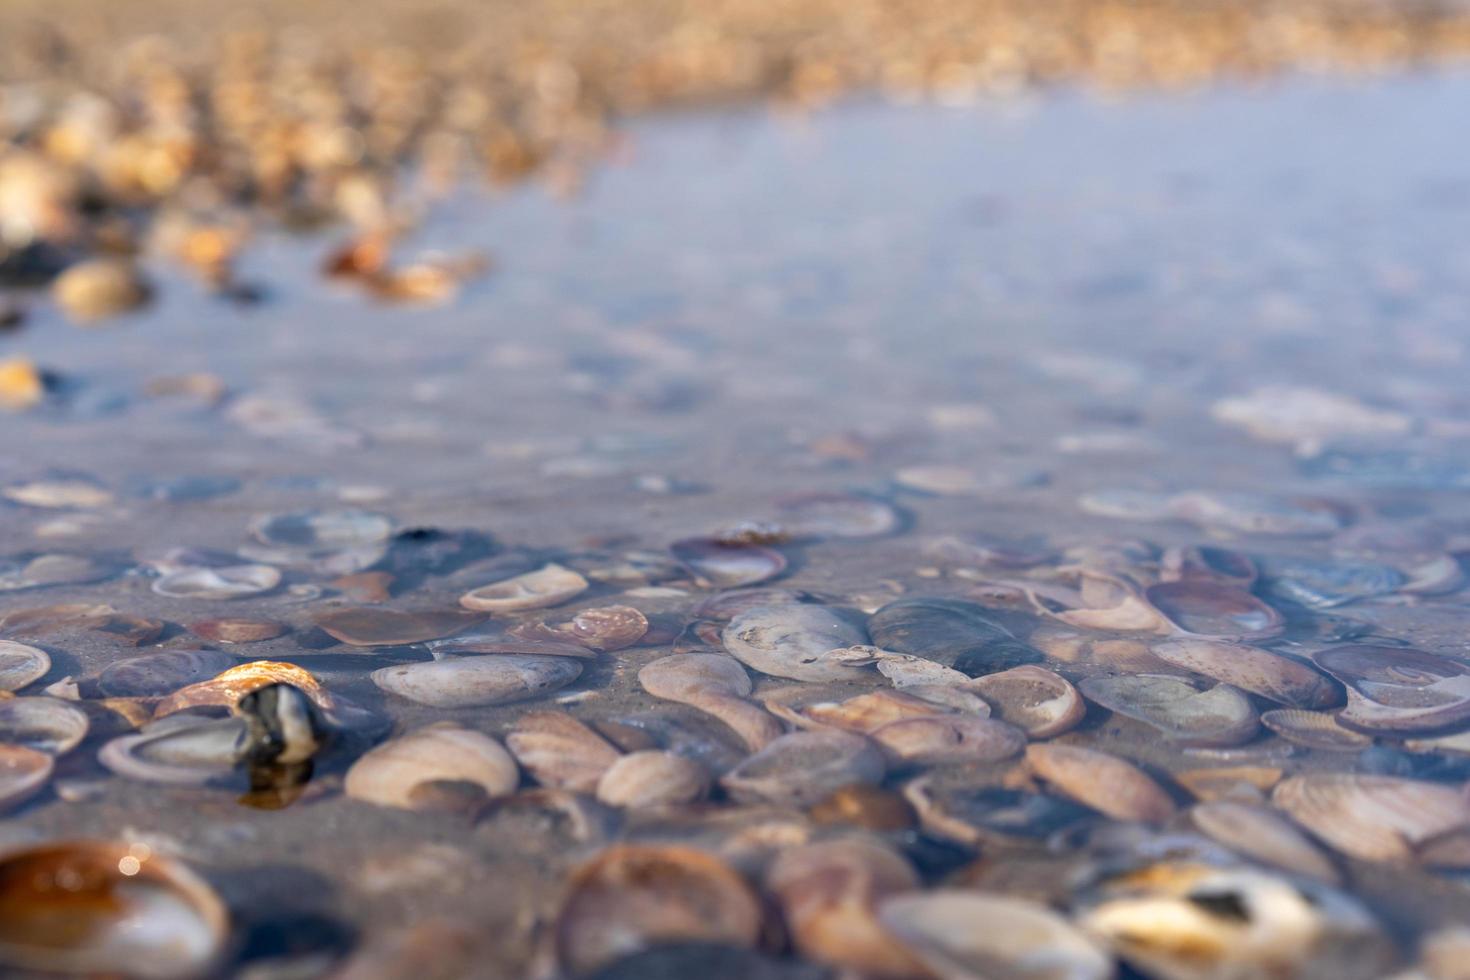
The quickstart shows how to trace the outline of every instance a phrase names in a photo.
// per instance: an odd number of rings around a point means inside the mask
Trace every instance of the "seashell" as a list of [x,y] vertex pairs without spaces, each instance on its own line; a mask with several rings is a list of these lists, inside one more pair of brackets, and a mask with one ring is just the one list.
[[946,683],[939,684],[918,684],[903,688],[900,692],[934,705],[958,712],[984,718],[991,717],[991,707],[983,698],[961,687]]
[[1265,800],[1265,794],[1280,781],[1283,772],[1280,768],[1257,766],[1227,766],[1218,768],[1183,770],[1172,773],[1173,779],[1201,800],[1233,799],[1257,801]]
[[874,644],[884,650],[922,657],[971,675],[986,674],[1042,659],[1042,654],[1017,640],[1008,630],[991,620],[983,606],[962,600],[933,597],[917,597],[897,600],[882,607],[868,619],[868,630]]
[[94,509],[109,506],[114,500],[113,493],[89,478],[81,477],[57,476],[0,487],[0,495],[13,502],[37,508],[56,509]]
[[1229,685],[1217,685],[1202,692],[1189,682],[1177,677],[1145,674],[1129,676],[1096,676],[1083,679],[1079,685],[1082,693],[1090,700],[1110,710],[1150,725],[1178,744],[1189,746],[1221,746],[1242,744],[1255,736],[1258,730],[1256,713],[1248,698]]
[[[29,358],[23,357],[0,358],[0,407],[7,411],[21,412],[34,408],[45,402],[49,387],[55,388],[55,381]],[[14,325],[19,311],[8,302],[0,303],[0,329],[5,329],[7,325]]]
[[211,642],[234,644],[259,642],[283,636],[289,629],[286,625],[275,621],[238,618],[221,618],[194,622],[187,625],[187,629],[196,636]]
[[99,689],[108,697],[162,697],[183,688],[212,678],[235,665],[236,659],[228,654],[202,650],[169,650],[118,660],[105,667],[98,678]]
[[803,593],[778,588],[746,588],[720,592],[709,596],[698,603],[690,613],[696,619],[725,623],[741,613],[754,607],[798,603],[804,601],[805,597]]
[[831,493],[807,493],[784,498],[777,503],[781,524],[794,536],[809,538],[865,538],[878,537],[895,532],[903,522],[899,511],[885,501],[857,494]]
[[1216,582],[1195,579],[1156,583],[1144,591],[1144,599],[1163,616],[1174,632],[1200,637],[1231,640],[1261,639],[1279,634],[1284,629],[1284,620],[1277,611],[1242,589]]
[[1273,595],[1318,610],[1334,608],[1356,601],[1396,592],[1406,581],[1406,577],[1397,569],[1389,565],[1369,562],[1319,561],[1307,559],[1273,559],[1265,566],[1265,583]]
[[818,965],[798,962],[787,957],[777,958],[761,954],[754,950],[707,942],[672,942],[641,950],[615,960],[585,976],[585,980],[672,980],[676,978],[697,977],[707,980],[831,980],[830,973]]
[[1243,429],[1262,441],[1303,445],[1311,445],[1348,436],[1376,437],[1408,434],[1414,424],[1412,418],[1403,413],[1371,406],[1353,397],[1306,386],[1268,385],[1245,394],[1221,399],[1211,407],[1210,414],[1218,422]]
[[573,617],[567,631],[580,641],[598,650],[613,651],[636,645],[648,631],[649,625],[647,618],[637,608],[621,605],[585,609]]
[[102,320],[133,310],[147,303],[153,290],[129,260],[105,258],[85,261],[68,267],[52,284],[52,297],[70,320],[78,325],[92,325]]
[[1276,709],[1262,713],[1260,720],[1262,724],[1273,732],[1290,742],[1310,748],[1332,751],[1361,751],[1374,743],[1372,737],[1346,728],[1340,725],[1332,714],[1298,709]]
[[[45,651],[33,646],[9,640],[0,640],[0,691],[17,691],[42,678],[51,668],[51,659]],[[11,626],[8,616],[5,622],[7,629]]]
[[1132,764],[1108,753],[1068,745],[1046,744],[1031,744],[1026,749],[1026,761],[1035,774],[1063,794],[1116,820],[1161,823],[1173,818],[1176,810],[1173,800],[1156,782]]
[[1122,577],[1084,568],[1076,574],[1077,586],[1073,588],[1057,583],[1016,583],[1037,612],[1068,625],[1090,630],[1172,632],[1174,628],[1155,607],[1145,600],[1134,583]]
[[467,609],[483,612],[501,613],[516,612],[553,606],[566,602],[585,591],[589,587],[585,578],[575,571],[554,563],[549,563],[539,569],[489,584],[466,593],[459,600],[461,605]]
[[481,616],[454,610],[403,612],[370,606],[340,610],[317,617],[316,625],[340,642],[355,646],[395,646],[415,644],[455,634],[483,620]]
[[894,721],[869,733],[873,741],[879,744],[890,760],[907,764],[923,766],[960,763],[986,763],[1000,761],[1020,754],[1026,747],[1026,735],[1021,730],[1004,722],[975,716],[946,714]]
[[443,708],[473,707],[508,703],[542,696],[565,686],[581,675],[583,665],[575,658],[511,654],[485,657],[467,657],[386,667],[372,672],[371,679],[380,689],[420,704]]
[[202,785],[231,773],[237,765],[237,747],[246,730],[246,723],[240,718],[209,718],[186,714],[172,716],[147,724],[136,734],[122,736],[105,743],[98,754],[98,761],[107,769],[121,776],[139,781],[171,785]]
[[330,736],[329,728],[307,693],[288,684],[274,683],[251,691],[242,696],[234,707],[235,712],[245,723],[245,730],[237,745],[237,756],[242,763],[254,767],[301,766],[319,753]]
[[899,692],[880,690],[838,702],[819,702],[807,706],[799,712],[800,717],[827,726],[858,733],[867,733],[894,721],[940,714],[943,709],[920,698]]
[[803,604],[785,604],[750,608],[732,619],[720,636],[724,647],[737,660],[766,675],[816,682],[850,679],[860,676],[864,669],[827,656],[829,651],[865,643],[866,638],[861,629],[838,612],[823,606]]
[[1081,926],[1146,975],[1191,980],[1231,977],[1331,977],[1346,980],[1378,980],[1394,953],[1369,914],[1353,899],[1316,882],[1286,879],[1251,869],[1224,869],[1180,862],[1145,867],[1107,883],[1102,897],[1081,917]]
[[17,745],[0,744],[0,810],[6,810],[23,802],[38,793],[50,780],[55,764],[54,758],[51,754],[29,747]]
[[255,561],[299,569],[326,576],[343,576],[358,572],[380,562],[388,552],[388,540],[393,532],[393,522],[385,515],[359,510],[309,511],[263,516],[251,524],[250,532],[253,541],[240,549],[241,555]]
[[966,684],[966,688],[984,698],[999,719],[1021,728],[1031,739],[1047,739],[1066,732],[1080,723],[1086,712],[1086,707],[1077,689],[1063,677],[1047,669],[1033,665],[1023,665],[1008,670],[975,678]]
[[752,751],[759,751],[782,733],[783,728],[778,720],[761,707],[747,700],[752,688],[749,677],[739,662],[722,654],[680,654],[655,660],[639,670],[638,681],[645,691],[653,697],[689,705],[718,719],[739,735]]
[[730,797],[738,802],[768,802],[781,805],[810,806],[842,787],[857,783],[876,784],[882,780],[885,768],[882,755],[874,744],[865,737],[833,730],[790,733],[777,738],[722,777],[720,783]]
[[1453,659],[1413,649],[1367,645],[1345,645],[1321,651],[1313,656],[1317,665],[1347,687],[1348,704],[1336,717],[1343,726],[1372,734],[1423,733],[1441,731],[1462,725],[1470,716],[1470,666]]
[[872,648],[875,653],[875,665],[878,671],[900,690],[922,687],[948,686],[955,687],[968,683],[971,679],[966,673],[919,656],[893,653]]
[[277,683],[288,684],[306,693],[324,710],[332,710],[336,703],[310,672],[293,664],[262,660],[231,667],[208,680],[179,689],[157,705],[153,717],[160,718],[190,708],[213,706],[223,706],[233,709],[245,695],[260,688]]
[[817,824],[845,825],[877,832],[913,829],[917,816],[913,808],[902,795],[892,790],[865,784],[853,784],[837,790],[808,809],[808,816]]
[[15,565],[0,574],[0,591],[11,591],[67,584],[87,584],[111,577],[118,570],[113,565],[85,556],[55,553],[38,555],[20,564]]
[[926,775],[909,781],[903,788],[903,795],[918,815],[925,830],[937,838],[954,841],[971,847],[993,842],[1013,844],[1017,841],[1041,841],[1078,826],[1095,823],[1097,819],[1095,811],[1068,799],[1042,793],[993,785],[973,785],[966,781],[941,783]]
[[685,568],[702,587],[726,590],[755,585],[777,577],[787,569],[787,559],[780,552],[762,545],[730,542],[715,538],[693,538],[674,542],[669,549],[674,558]]
[[1291,536],[1319,536],[1333,534],[1347,523],[1340,511],[1322,501],[1289,499],[1267,494],[1242,491],[1224,492],[1193,491],[1176,495],[1170,502],[1170,512],[1175,517],[1205,527],[1249,534]]
[[678,942],[715,943],[754,948],[760,937],[763,921],[760,901],[737,872],[712,855],[688,847],[620,845],[608,849],[570,873],[568,892],[557,916],[552,941],[558,963],[571,975],[581,976],[637,951]]
[[1336,773],[1321,773],[1291,777],[1278,784],[1272,794],[1272,803],[1338,851],[1361,860],[1394,863],[1413,863],[1417,846],[1443,834],[1470,825],[1470,803],[1459,788],[1423,781],[1384,776]]
[[153,582],[152,588],[155,593],[174,598],[220,600],[237,599],[261,594],[276,588],[281,582],[281,573],[275,567],[259,564],[243,564],[230,566],[185,568],[164,574]]
[[1226,800],[1197,804],[1189,812],[1192,823],[1207,835],[1235,852],[1269,865],[1330,883],[1339,883],[1340,876],[1336,867],[1323,851],[1293,824],[1268,807]]
[[426,645],[435,659],[453,659],[466,656],[515,654],[568,657],[586,660],[597,660],[597,652],[588,647],[561,639],[550,639],[539,637],[522,638],[513,632],[511,636],[470,634],[430,641]]
[[710,789],[710,775],[699,763],[674,753],[656,750],[648,750],[629,754],[618,759],[605,771],[596,786],[596,798],[608,806],[630,809],[693,803],[703,797]]
[[85,711],[65,701],[47,697],[19,697],[0,700],[0,742],[27,747],[55,755],[62,755],[72,750],[85,738],[89,728],[89,719]]
[[1468,580],[1465,570],[1454,555],[1440,555],[1411,566],[1405,581],[1397,590],[1401,594],[1435,596],[1453,593],[1463,588]]
[[993,980],[1111,980],[1115,973],[1111,957],[1068,921],[1042,904],[1012,897],[958,889],[940,888],[921,893],[901,895],[882,902],[878,912],[879,922],[911,950],[938,980]]
[[1230,549],[1211,546],[1190,546],[1167,549],[1160,560],[1160,579],[1165,582],[1203,580],[1250,590],[1260,574],[1256,564],[1248,555]]
[[602,776],[621,756],[621,752],[595,731],[565,712],[553,711],[534,711],[521,716],[505,739],[506,745],[519,763],[540,785],[580,792],[593,792]]
[[226,907],[210,886],[183,865],[155,853],[147,844],[119,841],[83,840],[45,843],[0,854],[0,964],[6,971],[59,973],[83,975],[121,974],[142,980],[178,980],[213,975],[226,949],[231,928]]
[[[489,800],[510,795],[520,782],[515,760],[490,736],[449,723],[436,723],[415,730],[376,746],[353,763],[345,776],[344,791],[351,798],[379,805],[414,810],[440,809],[447,800]],[[470,793],[468,797],[458,791],[462,788]]]
[[1172,665],[1293,707],[1322,708],[1340,703],[1341,696],[1336,685],[1309,666],[1254,646],[1204,639],[1176,639],[1154,644],[1149,651],[1156,657]]
[[855,836],[800,845],[780,852],[765,875],[765,887],[778,904],[797,952],[804,958],[874,977],[914,977],[926,971],[877,919],[877,909],[886,899],[920,889],[919,877],[904,857],[877,839]]

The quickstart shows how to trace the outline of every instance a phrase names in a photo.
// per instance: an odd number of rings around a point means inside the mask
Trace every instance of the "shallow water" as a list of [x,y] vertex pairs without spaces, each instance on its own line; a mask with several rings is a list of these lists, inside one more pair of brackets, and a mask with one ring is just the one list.
[[[268,285],[268,301],[247,310],[220,303],[161,269],[161,300],[147,313],[81,332],[43,308],[5,346],[24,350],[67,381],[59,403],[0,425],[0,474],[8,485],[57,471],[86,474],[116,494],[113,504],[72,511],[6,505],[2,549],[114,555],[127,572],[95,584],[9,592],[0,611],[84,600],[176,624],[225,615],[282,620],[296,631],[230,652],[302,663],[331,688],[410,726],[445,717],[499,736],[523,710],[558,700],[586,719],[673,708],[641,692],[636,668],[669,652],[667,643],[607,654],[553,698],[494,708],[431,710],[377,692],[365,677],[373,666],[426,659],[422,647],[303,649],[318,615],[345,604],[325,576],[289,570],[285,585],[322,587],[223,602],[156,595],[138,561],[176,545],[234,551],[261,514],[355,506],[389,515],[399,528],[480,529],[510,553],[587,563],[776,515],[776,499],[807,491],[860,492],[893,502],[907,518],[899,534],[792,546],[783,585],[870,610],[901,594],[970,596],[980,575],[922,550],[933,537],[980,532],[1068,545],[1225,545],[1263,560],[1340,555],[1365,528],[1419,535],[1412,547],[1354,549],[1390,564],[1459,552],[1470,538],[1470,400],[1465,393],[1470,143],[1461,124],[1470,75],[1294,82],[1268,88],[1103,102],[1072,94],[960,109],[854,104],[800,119],[755,112],[660,117],[629,125],[627,148],[571,202],[526,189],[496,199],[472,190],[434,205],[421,237],[426,248],[490,250],[497,268],[444,308],[382,307],[320,285],[321,241],[273,237],[245,255],[243,274]],[[476,976],[522,975],[570,860],[589,849],[515,823],[378,808],[344,799],[330,771],[284,811],[242,808],[231,792],[130,784],[97,768],[95,737],[60,761],[57,778],[88,787],[76,803],[45,794],[0,822],[7,841],[75,834],[155,840],[207,874],[237,913],[246,964],[288,952],[296,941],[336,950],[405,924],[474,910]],[[1427,597],[1387,594],[1316,611],[1274,600],[1289,621],[1272,648],[1304,654],[1356,633],[1456,657],[1470,656],[1464,592]],[[1343,525],[1333,534],[1251,534],[1213,520],[1124,520],[1079,502],[1116,490],[1268,494]],[[1211,415],[1212,405],[1274,384],[1316,389],[1359,402],[1378,430],[1266,441]],[[1460,873],[1356,867],[1349,879],[1407,948],[1423,929],[1470,915]],[[1094,707],[1080,740],[1170,771],[1207,764]],[[1356,756],[1297,750],[1268,734],[1225,757],[1298,771],[1363,767]],[[458,594],[495,576],[421,576],[404,567],[391,608],[455,608]],[[94,634],[52,643],[52,680],[92,674],[132,649]],[[235,399],[219,407],[143,394],[147,379],[192,372],[218,374]],[[249,431],[231,408],[254,396],[311,411],[312,423],[281,435]],[[1401,753],[1392,770],[1458,784],[1468,772],[1453,754]],[[146,484],[186,477],[230,477],[200,499],[150,499]],[[684,619],[701,591],[677,580],[688,595],[647,598],[640,607]],[[954,492],[924,490],[912,467],[962,467]],[[619,589],[602,584],[545,618],[616,600]],[[1010,609],[1005,620],[1023,634],[1041,619]],[[165,647],[203,645],[171,626]],[[876,673],[850,693],[885,685]],[[792,682],[758,678],[765,693]]]

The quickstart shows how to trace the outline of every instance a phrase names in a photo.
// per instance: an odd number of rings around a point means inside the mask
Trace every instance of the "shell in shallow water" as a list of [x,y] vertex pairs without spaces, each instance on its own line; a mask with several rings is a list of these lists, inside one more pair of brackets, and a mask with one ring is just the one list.
[[1026,761],[1034,773],[1063,794],[1117,820],[1162,823],[1173,817],[1176,811],[1174,801],[1155,781],[1131,763],[1110,754],[1090,749],[1048,743],[1029,745],[1026,750]]
[[744,667],[733,658],[720,654],[678,654],[651,662],[638,671],[639,682],[646,692],[657,698],[690,705],[721,721],[738,735],[752,751],[758,751],[785,731],[780,722],[763,708],[747,699],[753,688]]
[[159,697],[170,694],[184,687],[210,679],[233,666],[237,658],[221,652],[200,650],[182,650],[151,653],[115,661],[107,666],[99,675],[98,682],[103,693],[112,697]]
[[1328,649],[1313,655],[1317,665],[1347,686],[1348,706],[1337,715],[1341,725],[1372,734],[1391,735],[1442,731],[1462,726],[1470,717],[1470,667],[1460,661],[1413,649],[1355,644]]
[[1026,746],[1026,735],[1020,729],[1001,721],[969,715],[944,714],[893,721],[874,730],[869,734],[892,762],[910,765],[927,766],[944,764],[997,762],[1020,754]]
[[521,716],[505,739],[507,746],[524,769],[543,786],[587,793],[595,790],[604,773],[620,758],[620,751],[596,732],[569,714],[558,711],[534,711]]
[[1336,867],[1321,849],[1293,824],[1279,813],[1265,806],[1226,800],[1218,800],[1197,805],[1189,811],[1190,819],[1200,830],[1236,852],[1273,866],[1331,883],[1339,882],[1340,876]]
[[621,808],[639,808],[692,803],[702,798],[708,791],[711,781],[708,771],[697,762],[674,753],[657,750],[647,750],[629,754],[618,759],[603,774],[596,787],[597,800],[608,805]]
[[483,586],[462,595],[459,601],[466,609],[480,612],[505,613],[551,607],[568,601],[585,591],[589,586],[585,578],[577,572],[555,563],[548,563],[542,568]]
[[1083,679],[1079,687],[1087,698],[1107,709],[1150,725],[1173,741],[1186,746],[1224,746],[1241,744],[1253,738],[1258,730],[1256,714],[1248,698],[1233,687],[1219,684],[1201,692],[1188,681],[1175,676],[1143,674],[1130,676],[1096,676]]
[[1336,684],[1310,666],[1258,647],[1221,641],[1200,639],[1174,639],[1155,644],[1149,650],[1156,657],[1172,665],[1293,707],[1322,708],[1341,703],[1341,694]]
[[1152,585],[1144,591],[1144,599],[1168,621],[1178,632],[1200,637],[1229,640],[1262,639],[1279,634],[1285,626],[1281,614],[1243,589],[1217,581],[1198,579],[1185,579]]
[[731,770],[719,781],[727,793],[738,802],[762,802],[798,806],[811,806],[838,789],[853,784],[876,784],[882,780],[885,768],[882,755],[870,740],[862,736],[831,730],[793,733],[781,736]]
[[1260,721],[1264,726],[1288,741],[1305,747],[1333,751],[1360,751],[1371,746],[1374,740],[1371,736],[1343,727],[1331,713],[1311,711],[1300,709],[1276,709],[1262,713]]
[[786,570],[787,560],[781,552],[763,545],[732,542],[714,538],[696,538],[679,541],[669,547],[673,557],[691,573],[697,582],[709,588],[722,589],[735,589],[755,585],[777,577]]
[[1272,803],[1340,852],[1362,860],[1398,863],[1414,863],[1419,846],[1445,833],[1470,825],[1470,802],[1458,787],[1417,780],[1360,774],[1320,773],[1292,777],[1281,782],[1272,793]]
[[484,617],[454,610],[404,612],[369,606],[334,611],[317,618],[316,625],[343,644],[366,647],[408,645],[434,640],[457,633],[481,621]]
[[735,616],[725,628],[721,637],[724,647],[731,655],[751,668],[771,676],[816,682],[852,679],[862,675],[865,669],[826,655],[831,651],[863,644],[867,640],[862,630],[841,613],[823,606],[803,604],[782,604],[749,609]]
[[98,760],[104,767],[121,776],[140,781],[170,785],[197,786],[228,775],[235,769],[238,758],[238,746],[248,727],[242,718],[206,718],[181,713],[147,724],[136,734],[121,736],[106,743],[98,753]]
[[344,789],[349,797],[383,806],[411,809],[440,809],[449,800],[473,803],[510,795],[520,781],[516,763],[495,738],[448,723],[434,723],[379,745],[358,759],[347,772]]
[[934,597],[916,597],[889,602],[870,617],[867,625],[873,644],[885,650],[918,656],[959,670],[972,677],[1042,660],[1042,654],[1018,640],[1007,630],[991,618],[984,606],[962,600]]
[[491,656],[458,658],[386,667],[372,672],[371,679],[380,689],[420,704],[443,708],[473,707],[508,703],[542,696],[562,688],[581,675],[581,660],[566,657],[508,654]]
[[7,809],[28,799],[40,791],[50,779],[55,763],[52,755],[38,750],[22,746],[0,744],[0,810]]
[[1080,723],[1086,712],[1086,707],[1076,687],[1055,672],[1033,665],[1023,665],[1008,670],[975,678],[965,685],[966,689],[979,695],[990,705],[995,716],[1022,729],[1031,739],[1046,739],[1064,733]]
[[28,747],[59,756],[72,750],[86,737],[89,727],[89,719],[85,711],[69,702],[47,697],[23,697],[0,700],[0,742]]
[[280,585],[281,575],[278,569],[265,564],[241,564],[216,567],[187,567],[166,573],[154,581],[152,588],[155,593],[174,598],[214,600],[226,600],[243,598],[268,592]]
[[0,640],[0,691],[17,691],[40,679],[51,669],[51,660],[48,654],[39,648],[9,640]]

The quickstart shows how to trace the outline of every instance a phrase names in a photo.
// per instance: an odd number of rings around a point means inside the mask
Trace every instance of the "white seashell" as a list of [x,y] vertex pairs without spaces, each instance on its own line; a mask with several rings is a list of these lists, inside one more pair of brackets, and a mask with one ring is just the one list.
[[1086,707],[1077,689],[1064,678],[1054,672],[1035,665],[1023,665],[1011,669],[967,680],[964,687],[985,699],[999,719],[1019,727],[1032,739],[1048,739],[1069,730],[1077,725],[1085,715]]
[[597,800],[610,806],[630,809],[691,803],[703,798],[710,786],[710,774],[699,763],[674,753],[656,750],[648,750],[629,754],[617,760],[605,771],[596,787]]
[[543,696],[574,681],[582,672],[582,662],[572,658],[513,654],[449,659],[380,668],[369,676],[380,689],[418,703],[441,708],[457,708],[501,704]]
[[748,700],[753,687],[744,667],[731,657],[717,654],[679,654],[650,662],[639,671],[638,679],[645,691],[655,697],[694,707],[718,719],[738,734],[751,750],[758,751],[784,732],[781,723],[764,709]]
[[121,776],[139,781],[172,785],[203,785],[234,770],[237,760],[239,742],[246,729],[245,720],[235,717],[220,719],[181,714],[150,723],[137,733],[116,738],[105,744],[98,753],[98,760],[104,767]]
[[9,640],[0,640],[0,691],[17,691],[40,679],[51,669],[51,659],[45,651],[33,646]]
[[279,585],[281,578],[280,571],[268,565],[243,564],[234,566],[186,568],[165,574],[154,581],[152,587],[154,593],[175,598],[219,600],[236,599],[268,592]]
[[865,643],[866,637],[862,630],[834,611],[821,606],[806,604],[784,604],[754,607],[735,616],[722,632],[722,643],[730,654],[753,669],[771,676],[818,682],[852,679],[861,676],[865,669],[846,663],[841,656],[831,657],[829,653]]
[[359,758],[347,772],[344,789],[349,797],[383,806],[420,810],[433,805],[435,784],[471,784],[489,800],[512,794],[520,780],[516,763],[499,742],[487,735],[448,723],[435,723],[382,743]]
[[540,569],[486,585],[466,593],[460,599],[460,604],[470,610],[497,613],[516,612],[553,606],[566,602],[588,589],[587,579],[575,571],[554,563],[549,563]]
[[507,746],[518,762],[540,785],[580,792],[594,792],[603,774],[621,757],[619,750],[587,726],[570,715],[559,711],[535,711],[522,716],[505,739]]
[[66,701],[48,697],[21,697],[0,700],[0,742],[32,748],[54,755],[62,755],[72,750],[85,738],[89,728],[89,719],[85,711]]

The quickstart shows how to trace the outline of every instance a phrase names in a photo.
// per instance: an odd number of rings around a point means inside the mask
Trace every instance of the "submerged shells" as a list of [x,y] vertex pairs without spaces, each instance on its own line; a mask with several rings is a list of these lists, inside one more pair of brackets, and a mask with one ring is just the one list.
[[622,756],[618,749],[586,725],[562,711],[534,711],[522,716],[505,739],[507,746],[520,764],[540,785],[580,792],[594,792],[603,774]]
[[1272,793],[1271,802],[1340,852],[1369,862],[1412,863],[1417,859],[1419,848],[1438,836],[1470,825],[1470,802],[1458,787],[1395,777],[1332,773],[1318,773],[1291,777],[1281,782]]
[[1041,660],[1041,654],[1018,640],[1007,630],[991,618],[983,606],[962,600],[932,597],[917,597],[897,600],[882,607],[870,617],[867,626],[873,644],[882,649],[922,657],[971,675],[985,674]]
[[716,538],[696,538],[679,541],[670,546],[670,551],[676,560],[686,568],[701,585],[717,589],[732,589],[759,584],[781,575],[787,567],[787,560],[779,551],[762,545],[727,541]]
[[1253,738],[1258,730],[1256,713],[1249,701],[1241,692],[1228,685],[1218,685],[1202,691],[1183,679],[1170,675],[1090,676],[1080,682],[1080,689],[1087,698],[1110,710],[1153,726],[1171,740],[1186,746],[1219,746],[1238,745]]
[[1332,714],[1298,709],[1277,709],[1262,713],[1260,720],[1263,725],[1286,740],[1305,747],[1332,751],[1360,751],[1372,745],[1372,737],[1344,727],[1338,723]]
[[381,560],[386,553],[393,526],[391,519],[384,515],[360,510],[306,511],[264,516],[253,523],[250,530],[253,541],[240,549],[241,555],[253,560],[328,575],[348,575],[369,567]]
[[596,786],[596,797],[601,803],[620,808],[639,808],[692,803],[703,797],[711,785],[709,772],[695,761],[670,752],[654,750],[631,753],[616,760],[602,775]]
[[183,786],[202,785],[233,772],[237,762],[237,746],[246,729],[245,721],[238,718],[204,718],[187,713],[163,718],[144,726],[138,733],[119,737],[105,744],[98,754],[98,760],[104,767],[121,776],[145,782]]
[[160,697],[216,676],[235,665],[235,657],[220,652],[200,650],[161,651],[115,661],[104,668],[97,680],[101,691],[110,697]]
[[1020,729],[1001,721],[961,714],[943,714],[893,721],[874,730],[869,734],[890,759],[904,764],[926,766],[953,763],[978,763],[995,762],[1018,755],[1026,746],[1026,735]]
[[738,802],[763,802],[799,806],[812,806],[840,788],[854,784],[879,782],[883,778],[885,767],[882,755],[870,740],[862,736],[831,730],[792,733],[781,736],[731,770],[719,782],[726,792]]
[[24,801],[39,792],[50,779],[55,764],[53,756],[39,750],[17,745],[0,744],[0,809],[7,809]]
[[1189,811],[1190,820],[1203,832],[1236,852],[1285,870],[1330,882],[1336,882],[1340,877],[1331,860],[1297,827],[1279,813],[1264,806],[1227,800],[1200,803]]
[[1076,726],[1085,717],[1086,707],[1077,689],[1067,680],[1054,672],[1035,665],[1024,665],[1008,670],[982,676],[967,683],[966,688],[981,696],[990,706],[995,716],[1024,730],[1028,737],[1035,739],[1051,738]]
[[512,794],[520,778],[516,764],[500,743],[487,735],[448,723],[435,723],[378,745],[358,759],[347,772],[344,789],[349,797],[383,806],[411,809],[441,809],[447,800],[489,800]]
[[506,654],[474,657],[459,657],[430,662],[385,667],[373,672],[370,677],[380,689],[420,704],[443,708],[472,707],[507,703],[542,696],[574,681],[582,672],[582,662],[570,657]]
[[89,728],[89,720],[85,711],[69,702],[47,697],[23,697],[0,700],[0,742],[32,748],[58,756],[72,750],[85,738]]
[[505,613],[550,607],[568,601],[587,590],[588,582],[578,572],[555,563],[548,563],[542,568],[483,586],[462,595],[459,601],[466,609],[482,612]]
[[403,612],[371,606],[336,611],[319,617],[316,622],[319,627],[339,641],[354,646],[393,646],[415,644],[455,634],[481,621],[483,617],[453,610]]
[[0,691],[17,691],[42,678],[51,668],[51,657],[40,648],[8,640],[0,640]]
[[272,566],[260,564],[242,564],[216,567],[187,567],[166,573],[154,581],[152,588],[158,594],[174,598],[218,600],[238,599],[265,593],[277,587],[281,580],[281,572]]
[[1175,815],[1176,808],[1172,799],[1156,782],[1131,763],[1106,753],[1090,749],[1048,743],[1029,745],[1026,750],[1026,761],[1034,773],[1063,794],[1117,820],[1162,823]]
[[816,682],[849,679],[860,675],[862,669],[828,653],[866,642],[865,634],[843,614],[823,606],[804,604],[783,604],[750,608],[736,615],[725,628],[721,636],[724,647],[735,659],[766,675]]
[[1323,708],[1339,703],[1341,696],[1336,685],[1310,666],[1258,647],[1203,639],[1177,639],[1155,644],[1149,649],[1153,655],[1170,664],[1290,706],[1306,708]]
[[739,662],[730,657],[716,654],[679,654],[654,661],[644,666],[638,673],[639,684],[652,696],[692,706],[718,719],[738,734],[752,751],[759,751],[783,732],[780,722],[763,708],[747,700],[752,690],[750,678]]
[[1313,656],[1317,665],[1347,686],[1347,706],[1337,715],[1339,723],[1362,732],[1389,734],[1436,732],[1460,726],[1470,720],[1470,666],[1456,660],[1413,649],[1367,645],[1348,645],[1321,651]]
[[78,324],[89,325],[113,316],[127,312],[145,304],[151,295],[151,288],[130,261],[109,258],[85,261],[72,266],[57,277],[52,286],[52,295],[69,319]]
[[1179,581],[1157,583],[1144,591],[1144,599],[1179,632],[1195,636],[1229,640],[1261,639],[1281,633],[1284,621],[1278,612],[1244,590],[1218,582],[1195,579],[1184,579]]
[[879,499],[853,494],[831,493],[812,493],[788,497],[778,502],[781,523],[793,536],[821,538],[862,538],[877,537],[894,532],[902,522],[899,512],[891,505]]

